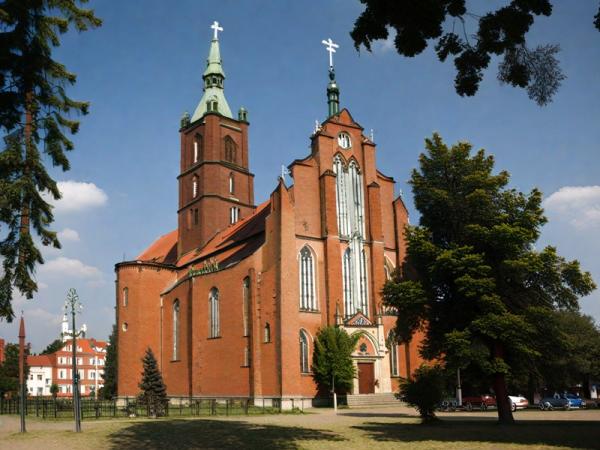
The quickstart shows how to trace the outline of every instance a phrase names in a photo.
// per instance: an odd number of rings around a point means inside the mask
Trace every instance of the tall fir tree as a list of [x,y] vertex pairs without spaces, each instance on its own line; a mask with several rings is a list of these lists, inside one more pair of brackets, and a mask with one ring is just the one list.
[[165,410],[168,401],[166,391],[166,387],[163,381],[162,376],[158,368],[157,362],[151,349],[147,348],[145,355],[142,359],[143,365],[142,379],[139,385],[141,392],[138,398],[144,404],[148,407],[149,415],[155,417],[164,415]]
[[[64,133],[77,133],[80,123],[72,118],[72,114],[88,114],[88,103],[73,100],[67,96],[66,86],[75,84],[76,76],[52,58],[52,48],[60,45],[59,36],[73,27],[80,31],[99,26],[101,22],[92,10],[80,8],[88,0],[5,0],[0,2],[0,128],[3,132],[5,147],[0,154],[0,223],[5,223],[0,244],[0,256],[3,260],[0,282],[0,317],[12,321],[14,314],[11,303],[14,287],[27,298],[32,298],[38,287],[32,276],[37,264],[43,264],[43,258],[31,235],[32,228],[38,235],[42,244],[61,248],[56,234],[48,227],[53,221],[52,208],[41,194],[46,193],[55,200],[61,197],[56,183],[49,175],[44,165],[43,152],[53,166],[58,166],[65,171],[70,168],[66,153],[75,147]],[[41,143],[43,153],[38,149]]]
[[101,393],[102,398],[107,399],[112,399],[118,395],[117,385],[118,369],[118,358],[117,335],[117,330],[116,325],[113,325],[112,333],[111,333],[106,351],[106,355],[103,378],[104,380],[104,384]]
[[425,357],[444,361],[449,369],[476,367],[487,377],[496,394],[499,420],[504,423],[513,422],[505,381],[512,368],[539,356],[543,349],[539,347],[541,330],[553,317],[555,310],[578,310],[578,297],[589,294],[595,287],[590,273],[581,271],[578,261],[565,261],[552,246],[536,251],[535,243],[546,220],[543,214],[541,193],[535,189],[528,195],[507,188],[509,174],[504,171],[493,175],[494,159],[482,150],[471,156],[471,144],[462,142],[448,148],[435,133],[426,143],[427,152],[419,157],[420,168],[413,170],[411,181],[416,207],[421,214],[420,225],[406,228],[408,266],[413,270],[406,270],[401,280],[386,283],[383,293],[385,303],[398,309],[397,335],[406,339],[417,329],[427,330],[422,352]]
[[351,356],[359,339],[358,335],[351,336],[344,330],[340,328],[332,326],[328,326],[320,329],[316,336],[313,354],[313,361],[312,366],[313,376],[318,385],[327,390],[331,390],[335,384],[335,392],[344,392],[352,389],[355,371]]

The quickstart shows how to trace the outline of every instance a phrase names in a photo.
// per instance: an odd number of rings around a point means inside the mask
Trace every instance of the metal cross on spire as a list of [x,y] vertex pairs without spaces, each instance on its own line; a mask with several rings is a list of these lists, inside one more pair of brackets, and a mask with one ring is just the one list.
[[219,31],[223,31],[223,28],[218,25],[220,24],[216,21],[214,21],[210,28],[214,30],[214,40],[218,40],[218,33]]
[[329,53],[329,64],[330,68],[333,68],[333,53],[335,53],[337,48],[339,48],[339,45],[334,43],[331,38],[328,38],[328,40],[322,40],[322,43],[328,47],[326,49]]

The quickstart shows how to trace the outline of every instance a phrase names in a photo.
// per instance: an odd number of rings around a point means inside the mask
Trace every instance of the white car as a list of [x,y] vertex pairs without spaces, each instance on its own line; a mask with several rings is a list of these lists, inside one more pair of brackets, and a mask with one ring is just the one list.
[[529,402],[525,397],[519,396],[509,396],[509,399],[511,406],[512,411],[516,411],[518,409],[525,409],[529,406]]

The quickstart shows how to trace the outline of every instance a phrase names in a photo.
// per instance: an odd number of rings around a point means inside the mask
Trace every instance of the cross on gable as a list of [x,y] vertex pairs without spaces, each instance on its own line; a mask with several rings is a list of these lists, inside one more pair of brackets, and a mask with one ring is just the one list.
[[331,69],[333,66],[333,53],[335,53],[337,48],[339,48],[339,45],[334,43],[331,38],[328,38],[328,40],[322,40],[322,44],[326,45],[326,51],[330,52],[329,53],[329,65]]
[[216,21],[214,21],[210,28],[214,30],[214,40],[218,40],[218,33],[219,31],[223,31],[223,28],[218,25],[220,24]]

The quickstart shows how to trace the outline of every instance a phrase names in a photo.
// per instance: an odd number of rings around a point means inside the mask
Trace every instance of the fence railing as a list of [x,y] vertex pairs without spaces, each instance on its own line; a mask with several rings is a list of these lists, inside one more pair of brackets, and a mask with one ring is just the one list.
[[[270,398],[204,398],[170,397],[170,401],[165,406],[163,412],[164,416],[218,416],[275,414],[280,413],[284,410],[303,410],[304,403],[300,399]],[[148,404],[132,399],[96,400],[83,398],[81,402],[81,419],[93,419],[117,417],[147,417],[153,414],[152,408]],[[26,415],[47,419],[73,418],[73,399],[34,397],[26,400],[25,411]],[[0,399],[0,414],[20,414],[20,403],[18,397],[9,399]]]

